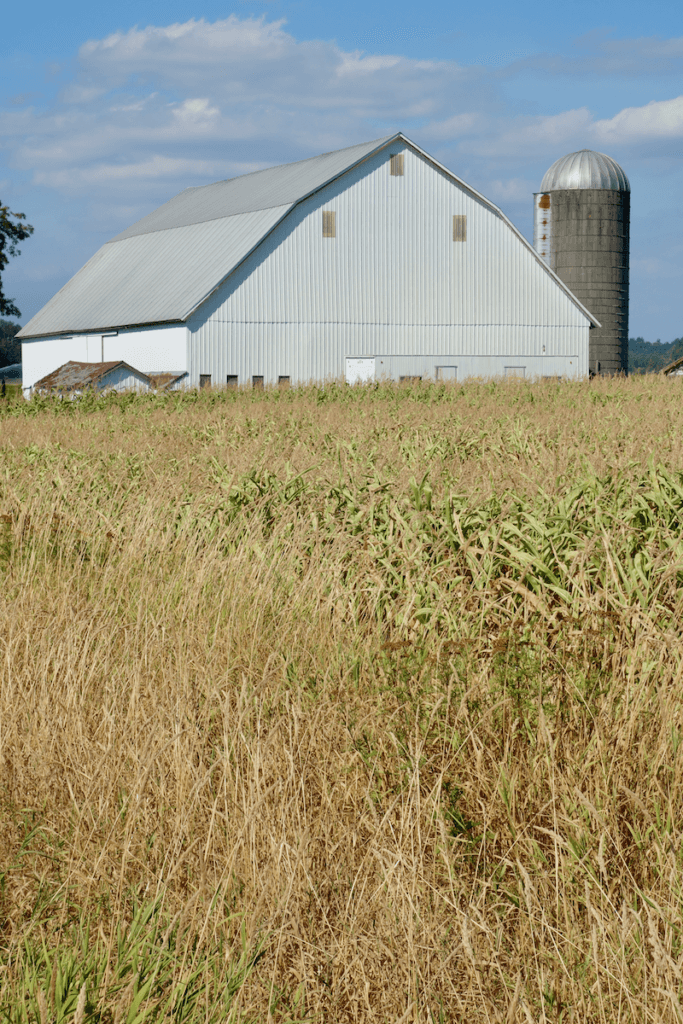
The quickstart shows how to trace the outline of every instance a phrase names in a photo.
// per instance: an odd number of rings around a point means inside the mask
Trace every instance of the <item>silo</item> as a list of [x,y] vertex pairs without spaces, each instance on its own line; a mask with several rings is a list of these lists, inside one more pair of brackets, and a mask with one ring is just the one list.
[[549,169],[542,180],[541,189],[534,197],[534,247],[602,326],[590,331],[589,365],[591,374],[610,374],[627,371],[628,341],[630,186],[627,176],[616,162],[604,154],[585,149],[558,159]]

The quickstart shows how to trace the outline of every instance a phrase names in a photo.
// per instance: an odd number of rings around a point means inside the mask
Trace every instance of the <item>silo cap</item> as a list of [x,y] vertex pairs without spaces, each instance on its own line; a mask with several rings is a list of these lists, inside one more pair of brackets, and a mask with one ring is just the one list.
[[540,192],[574,189],[606,189],[630,192],[630,183],[623,169],[609,156],[592,150],[584,149],[565,156],[556,161],[543,176]]

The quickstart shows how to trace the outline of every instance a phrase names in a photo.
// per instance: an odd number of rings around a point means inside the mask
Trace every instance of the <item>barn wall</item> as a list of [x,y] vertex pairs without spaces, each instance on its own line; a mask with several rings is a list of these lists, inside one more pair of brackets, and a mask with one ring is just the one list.
[[[253,375],[262,375],[267,383],[276,383],[279,376],[289,376],[292,383],[343,377],[346,356],[404,357],[419,360],[420,367],[444,365],[444,360],[453,358],[469,370],[468,375],[485,377],[501,375],[511,359],[524,359],[530,377],[556,374],[567,377],[579,377],[588,374],[586,330],[578,327],[542,327],[528,328],[491,326],[478,329],[456,327],[402,327],[382,325],[306,324],[215,324],[198,339],[191,360],[197,374],[210,372],[213,384],[225,385],[227,375],[237,375],[239,383],[249,383]],[[197,384],[190,372],[189,386]],[[426,369],[411,372],[426,374]]]
[[122,330],[116,337],[104,337],[104,361],[120,359],[144,373],[171,371],[185,371],[187,367],[187,328],[183,325],[170,327],[164,326]]
[[113,336],[96,334],[36,339],[22,342],[23,384],[24,389],[31,388],[36,382],[68,361],[96,362],[122,360],[144,373],[174,370],[183,371],[187,369],[187,328],[183,325],[171,327],[162,326],[125,329]]
[[[345,355],[466,355],[489,362],[489,357],[520,355],[563,359],[567,375],[588,373],[588,321],[504,220],[403,143],[373,157],[298,206],[190,319],[189,382],[196,385],[200,374],[211,373],[213,383],[224,383],[228,373],[245,381],[257,374],[274,383],[280,375],[290,375],[292,382],[343,376]],[[467,241],[453,242],[453,215],[467,216]],[[322,210],[335,212],[335,238],[322,237]],[[404,176],[389,175],[390,155],[402,151],[404,155]]]
[[[94,354],[95,342],[94,338],[90,343],[86,335],[68,338],[60,337],[22,341],[22,383],[24,390],[31,388],[36,382],[65,363],[71,361],[81,361],[85,362],[96,361]],[[89,348],[93,349],[93,357],[89,358]]]

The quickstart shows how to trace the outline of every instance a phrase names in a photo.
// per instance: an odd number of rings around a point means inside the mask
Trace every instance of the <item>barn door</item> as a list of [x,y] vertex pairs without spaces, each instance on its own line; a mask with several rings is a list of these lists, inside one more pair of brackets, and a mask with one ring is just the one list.
[[374,381],[375,377],[375,357],[346,357],[346,382],[350,384],[364,383]]

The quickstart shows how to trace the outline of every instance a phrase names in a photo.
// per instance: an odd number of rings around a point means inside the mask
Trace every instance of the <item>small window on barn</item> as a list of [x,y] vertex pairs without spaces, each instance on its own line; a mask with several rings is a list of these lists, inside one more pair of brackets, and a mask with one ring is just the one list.
[[467,224],[466,215],[453,215],[453,242],[466,242]]
[[399,382],[404,383],[410,383],[419,382],[423,379],[421,375],[399,375]]
[[323,210],[323,237],[333,238],[336,237],[336,215],[335,211],[327,211]]
[[278,385],[281,387],[289,387],[290,381],[290,377],[288,376],[280,375],[278,378]]
[[211,387],[211,374],[200,374],[199,383],[200,389],[207,388]]
[[261,375],[256,376],[252,376],[252,384],[253,388],[263,389],[264,383],[264,377]]
[[390,176],[404,176],[404,155],[402,152],[401,154],[391,155],[390,160]]
[[238,387],[238,375],[228,374],[226,382],[228,387]]

